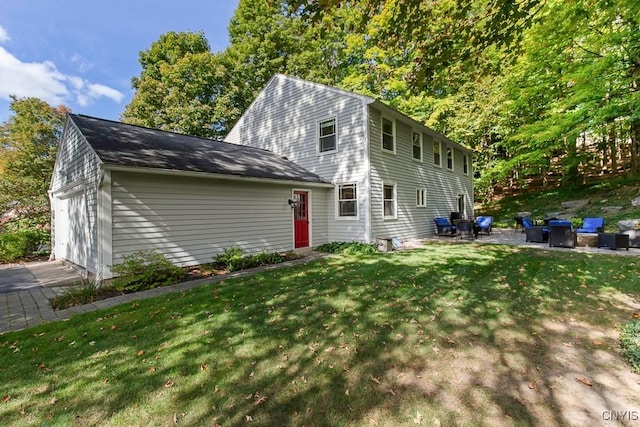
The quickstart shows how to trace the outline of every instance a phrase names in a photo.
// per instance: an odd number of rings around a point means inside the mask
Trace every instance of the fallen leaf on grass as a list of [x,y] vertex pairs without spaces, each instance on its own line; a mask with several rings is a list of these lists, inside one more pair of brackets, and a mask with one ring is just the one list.
[[415,424],[422,424],[423,416],[418,412],[416,412],[416,416],[413,421],[414,421]]
[[593,340],[592,343],[593,345],[598,346],[602,346],[604,343],[602,341],[598,340]]
[[591,381],[588,378],[584,377],[579,377],[581,378],[576,378],[576,381],[586,386],[587,386],[591,387],[592,385]]
[[528,385],[528,388],[534,390],[536,389],[536,384],[534,382],[530,382]]
[[50,400],[49,404],[51,405],[55,405],[57,403],[58,399],[55,397],[54,397]]
[[144,350],[140,350],[137,352],[137,356],[142,356],[144,354]]
[[250,415],[247,415],[245,416],[246,422],[253,422],[253,418]]
[[152,373],[156,371],[156,368],[153,366],[149,368],[148,372]]
[[632,315],[632,317],[636,319],[639,318],[640,318],[640,313],[634,312]]
[[169,388],[173,387],[175,383],[173,381],[169,380],[164,386],[167,388]]
[[3,403],[7,403],[11,398],[9,395],[5,395],[4,397],[3,395],[2,401]]
[[200,370],[202,371],[206,371],[208,369],[208,365],[203,363],[203,364],[200,365]]
[[380,384],[380,380],[376,378],[371,375],[370,377],[372,381],[373,381],[377,384]]

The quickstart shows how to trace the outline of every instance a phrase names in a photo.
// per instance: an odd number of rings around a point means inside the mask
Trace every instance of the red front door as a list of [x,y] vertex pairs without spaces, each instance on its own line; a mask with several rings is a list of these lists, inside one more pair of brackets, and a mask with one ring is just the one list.
[[308,247],[309,245],[309,212],[308,199],[309,193],[305,191],[294,191],[294,198],[297,202],[294,206],[293,212],[294,218],[294,232],[295,248]]

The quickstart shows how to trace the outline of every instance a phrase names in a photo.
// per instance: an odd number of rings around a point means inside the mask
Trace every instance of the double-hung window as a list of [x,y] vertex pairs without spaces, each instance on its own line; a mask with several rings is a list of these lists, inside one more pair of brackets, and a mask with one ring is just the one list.
[[454,165],[453,161],[453,150],[451,147],[447,147],[446,149],[446,153],[447,167],[449,170],[453,170]]
[[318,153],[324,153],[335,152],[337,149],[336,126],[336,118],[330,119],[318,122]]
[[346,184],[338,184],[338,217],[353,218],[358,216],[357,207],[357,185],[354,183],[350,183]]
[[419,132],[414,132],[416,131],[412,132],[412,155],[414,160],[422,162],[422,150],[423,152],[422,134]]
[[382,120],[382,150],[390,152],[395,153],[395,124],[394,120],[383,117]]
[[441,166],[441,143],[438,141],[434,141],[433,144],[433,157],[434,165],[439,166]]
[[469,171],[468,159],[468,155],[467,154],[463,154],[462,160],[463,162],[463,173],[466,175],[468,175]]
[[386,219],[392,219],[396,218],[397,203],[396,190],[396,184],[383,184],[383,217]]

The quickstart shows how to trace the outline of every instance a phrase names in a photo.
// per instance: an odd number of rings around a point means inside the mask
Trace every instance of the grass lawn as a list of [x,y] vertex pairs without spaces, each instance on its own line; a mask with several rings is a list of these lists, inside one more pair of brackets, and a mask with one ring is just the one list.
[[0,415],[3,425],[280,425],[503,425],[603,424],[602,411],[640,409],[640,379],[619,355],[618,330],[640,307],[639,258],[485,245],[443,243],[408,252],[330,257],[305,265],[276,270],[74,317],[69,320],[0,336]]

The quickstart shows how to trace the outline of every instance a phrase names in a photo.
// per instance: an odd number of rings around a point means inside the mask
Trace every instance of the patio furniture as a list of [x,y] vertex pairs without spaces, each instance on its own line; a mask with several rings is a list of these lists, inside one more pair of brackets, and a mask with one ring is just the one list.
[[451,212],[450,215],[450,222],[455,225],[455,221],[463,218],[462,214],[461,213],[456,211],[457,212]]
[[528,217],[522,218],[522,224],[524,228],[526,238],[525,239],[526,242],[544,243],[548,241],[549,237],[549,228],[542,226],[537,226],[533,225],[532,220]]
[[576,231],[578,233],[600,233],[604,232],[604,218],[598,217],[588,217],[584,218],[582,227],[578,228]]
[[640,248],[640,230],[638,229],[633,229],[629,230],[624,230],[619,233],[629,236],[629,247],[636,248]]
[[495,219],[491,216],[480,216],[476,218],[476,223],[477,233],[475,234],[485,233],[489,236],[492,232],[492,224],[494,220]]
[[629,237],[627,234],[617,233],[598,233],[598,248],[606,247],[615,250],[619,248],[625,248],[628,252],[629,248]]
[[444,217],[435,217],[434,220],[436,227],[436,234],[439,236],[454,236],[457,230],[455,225],[450,222],[448,218]]
[[456,236],[459,238],[468,238],[472,239],[477,238],[477,234],[474,225],[473,221],[464,219],[459,219],[454,222],[457,231]]
[[576,245],[576,241],[577,237],[572,225],[571,221],[565,220],[549,220],[549,247],[559,247],[574,248]]

